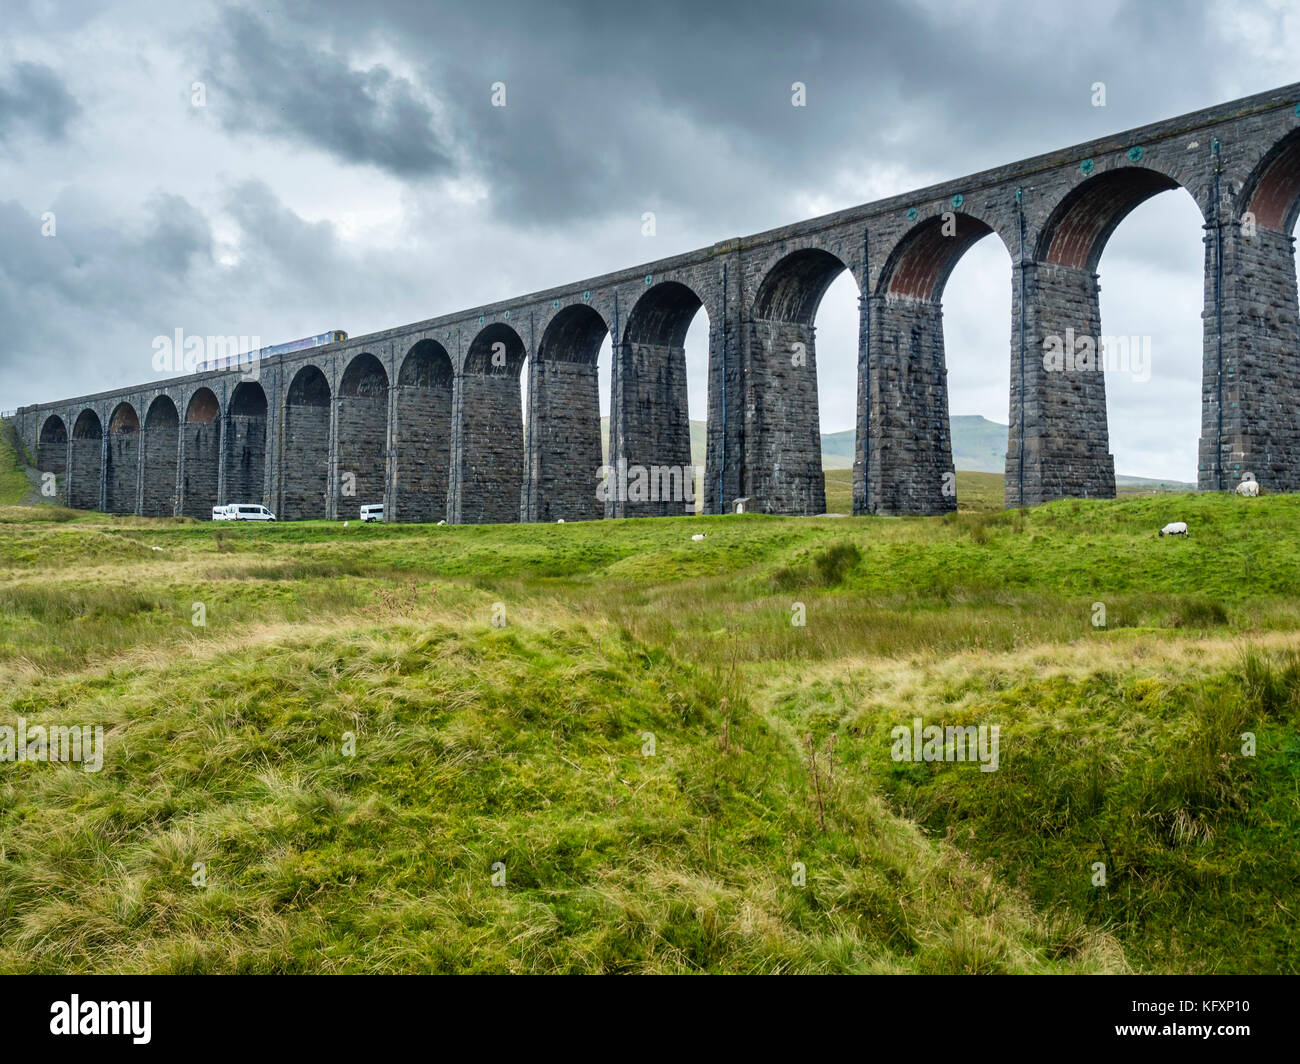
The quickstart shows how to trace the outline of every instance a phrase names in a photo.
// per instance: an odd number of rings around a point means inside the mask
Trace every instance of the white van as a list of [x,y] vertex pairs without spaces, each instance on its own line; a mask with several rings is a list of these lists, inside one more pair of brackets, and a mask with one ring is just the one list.
[[228,506],[214,506],[212,509],[212,521],[229,520]]
[[226,507],[228,520],[261,521],[276,521],[276,516],[270,510],[263,506],[254,504],[232,504]]
[[376,521],[380,522],[384,521],[385,506],[382,504],[362,506],[360,510],[360,520],[364,523]]

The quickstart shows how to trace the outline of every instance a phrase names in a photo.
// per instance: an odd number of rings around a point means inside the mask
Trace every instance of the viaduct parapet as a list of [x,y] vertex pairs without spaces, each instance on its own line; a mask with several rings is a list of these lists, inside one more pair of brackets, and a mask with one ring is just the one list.
[[[1017,507],[1064,497],[1112,497],[1115,487],[1102,373],[1081,357],[1058,369],[1044,362],[1052,337],[1100,337],[1097,264],[1111,232],[1140,202],[1167,190],[1185,188],[1201,210],[1204,234],[1203,383],[1198,488],[1226,491],[1249,473],[1272,491],[1300,491],[1300,322],[1292,234],[1300,208],[1300,88],[1298,84],[855,208],[552,289],[262,361],[255,372],[209,371],[20,409],[14,417],[21,438],[68,505],[120,513],[206,517],[221,502],[262,502],[284,519],[355,517],[355,506],[383,501],[390,520],[474,523],[659,515],[689,510],[668,472],[655,477],[649,496],[618,470],[680,470],[691,466],[684,340],[701,308],[709,321],[707,443],[702,508],[718,514],[745,497],[749,511],[810,515],[825,511],[819,435],[814,317],[825,290],[841,272],[850,270],[860,291],[854,513],[935,514],[955,509],[942,314],[944,283],[967,248],[990,233],[1007,247],[1012,265],[1010,422],[1005,503]],[[597,358],[606,335],[612,342],[609,463],[617,473],[598,491],[602,454]],[[521,403],[523,366],[528,365],[527,417]]]

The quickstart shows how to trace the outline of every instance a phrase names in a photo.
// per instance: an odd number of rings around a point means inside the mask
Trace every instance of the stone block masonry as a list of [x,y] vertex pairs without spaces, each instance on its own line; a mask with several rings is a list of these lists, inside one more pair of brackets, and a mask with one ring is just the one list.
[[219,491],[220,435],[221,424],[219,420],[214,422],[186,423],[181,428],[181,473],[179,489],[180,513],[184,516],[209,520],[212,508],[220,504]]
[[[879,201],[538,292],[266,359],[254,380],[217,370],[20,408],[13,421],[41,469],[59,474],[70,506],[207,517],[215,501],[268,501],[283,519],[354,517],[359,505],[383,501],[390,520],[470,522],[544,521],[681,514],[692,508],[684,499],[597,498],[601,359],[609,357],[610,466],[682,471],[692,465],[686,392],[688,361],[708,371],[705,512],[727,512],[741,496],[755,512],[812,515],[825,507],[819,443],[818,385],[856,389],[858,400],[853,496],[855,513],[938,514],[954,509],[942,301],[945,282],[964,252],[980,239],[1001,240],[1011,260],[1009,439],[1005,503],[1010,506],[1115,494],[1103,368],[1045,365],[1046,345],[1064,339],[1105,336],[1098,298],[1101,255],[1112,232],[1137,205],[1157,194],[1191,195],[1204,225],[1203,387],[1198,486],[1225,491],[1251,476],[1267,491],[1300,491],[1300,318],[1292,233],[1300,216],[1300,85],[1290,85]],[[848,269],[861,293],[857,380],[828,381],[818,364],[814,327],[817,307],[830,282]],[[701,311],[708,319],[708,351],[686,350],[688,329]],[[1148,394],[1152,407],[1166,400],[1155,383]],[[522,409],[523,373],[527,373],[529,410]]]

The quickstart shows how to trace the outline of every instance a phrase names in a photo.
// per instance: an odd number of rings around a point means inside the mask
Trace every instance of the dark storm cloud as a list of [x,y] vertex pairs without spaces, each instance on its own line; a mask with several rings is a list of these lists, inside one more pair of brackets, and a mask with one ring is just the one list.
[[68,125],[80,110],[79,104],[52,69],[44,64],[19,61],[0,82],[0,142],[8,141],[20,128],[49,142],[64,139]]
[[374,165],[398,177],[422,177],[447,172],[453,165],[434,128],[435,116],[429,105],[418,98],[411,82],[378,65],[356,70],[344,55],[315,48],[302,37],[274,31],[265,21],[244,9],[228,9],[220,16],[218,29],[209,42],[207,81],[211,96],[208,103],[226,129],[241,132],[252,128],[272,135],[299,139],[347,162]]
[[[1153,70],[1196,68],[1206,48],[1203,12],[1191,4],[1088,6],[1055,13],[1040,6],[924,8],[891,0],[800,5],[781,0],[718,4],[668,0],[638,8],[597,2],[485,4],[462,10],[381,0],[364,5],[324,0],[287,6],[289,20],[343,42],[383,40],[422,63],[422,84],[443,103],[471,170],[486,184],[498,215],[518,225],[540,226],[658,207],[729,228],[761,216],[764,225],[790,220],[776,214],[794,193],[821,194],[833,174],[896,167],[935,178],[954,177],[1214,101],[1214,92],[1188,92],[1188,79],[1152,77]],[[1091,84],[1107,82],[1108,107],[1092,107]],[[491,85],[506,83],[507,107],[491,107]],[[791,85],[806,84],[808,107],[791,106]]]

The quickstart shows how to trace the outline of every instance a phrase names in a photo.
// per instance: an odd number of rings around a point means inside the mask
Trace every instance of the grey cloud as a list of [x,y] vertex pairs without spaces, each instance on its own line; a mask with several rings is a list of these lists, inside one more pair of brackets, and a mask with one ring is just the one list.
[[377,64],[365,70],[354,69],[345,55],[313,47],[308,40],[274,34],[267,23],[246,10],[234,8],[221,13],[218,30],[209,42],[207,79],[214,92],[208,102],[226,129],[239,132],[252,128],[268,134],[292,137],[322,150],[345,162],[373,165],[396,176],[410,178],[443,174],[452,170],[452,160],[435,130],[435,112],[418,97],[412,83]]
[[[326,0],[289,6],[290,17],[346,40],[384,40],[428,57],[421,80],[444,101],[473,171],[487,184],[495,212],[514,224],[537,227],[661,207],[722,236],[784,222],[792,196],[825,191],[828,174],[899,164],[920,183],[988,167],[1215,100],[1187,79],[1142,77],[1138,93],[1131,59],[1141,53],[1143,70],[1199,66],[1205,15],[1192,4],[1124,4],[1110,11],[1072,8],[1066,13],[1002,6],[929,11],[896,1],[796,5],[780,0],[717,4],[670,0],[634,10],[586,0],[564,4],[509,3],[477,6],[471,12],[379,0],[364,6]],[[1110,87],[1108,108],[1092,108],[1089,86],[1100,79]],[[499,110],[489,105],[489,85],[505,80],[510,104]],[[807,84],[808,107],[791,107],[792,82]]]
[[64,138],[69,124],[80,111],[80,106],[54,71],[44,64],[18,61],[0,85],[0,141],[8,141],[18,129],[24,129],[47,141],[56,141]]

